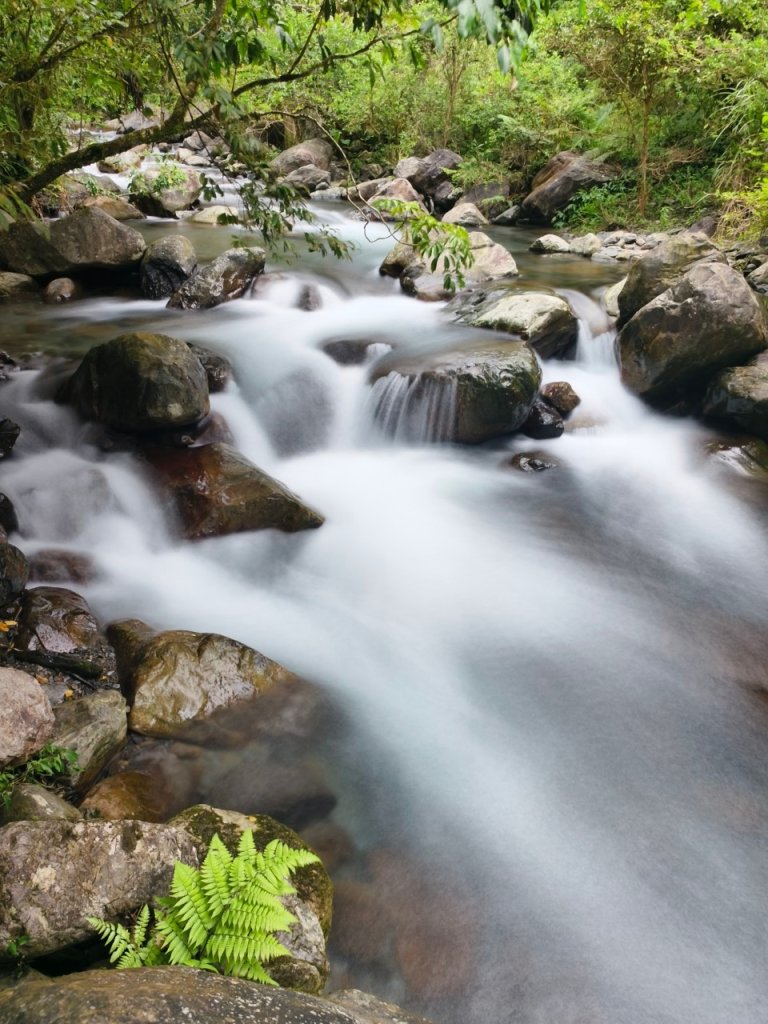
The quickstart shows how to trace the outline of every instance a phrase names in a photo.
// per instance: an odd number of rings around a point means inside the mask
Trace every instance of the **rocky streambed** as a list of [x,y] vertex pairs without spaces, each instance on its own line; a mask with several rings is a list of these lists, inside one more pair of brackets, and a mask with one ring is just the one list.
[[[304,993],[345,990],[333,1006],[296,993],[248,994],[239,981],[148,972],[134,990],[156,1014],[203,1020],[218,999],[239,1019],[409,1020],[392,1002],[442,1021],[761,1022],[767,1005],[759,941],[765,926],[767,796],[763,475],[767,464],[763,373],[768,331],[762,300],[740,264],[699,233],[675,233],[621,261],[599,262],[595,245],[538,246],[532,229],[489,228],[472,236],[477,258],[467,291],[446,304],[442,281],[378,225],[367,227],[330,202],[318,209],[360,247],[348,272],[306,257],[298,268],[269,263],[251,239],[210,223],[118,222],[101,209],[54,221],[41,266],[39,238],[23,230],[5,254],[8,301],[0,309],[5,338],[2,588],[5,622],[0,738],[3,765],[22,763],[49,741],[79,752],[65,779],[66,801],[28,783],[16,788],[0,833],[0,947],[21,945],[38,974],[0,996],[0,1020],[121,1018],[127,976],[83,971],[103,958],[86,917],[127,914],[165,889],[174,859],[197,864],[214,829],[232,843],[243,828],[318,850],[325,864],[299,880],[290,950],[275,977]],[[33,298],[65,272],[75,284],[72,301],[45,308]],[[417,166],[405,169],[424,190],[441,186]]]

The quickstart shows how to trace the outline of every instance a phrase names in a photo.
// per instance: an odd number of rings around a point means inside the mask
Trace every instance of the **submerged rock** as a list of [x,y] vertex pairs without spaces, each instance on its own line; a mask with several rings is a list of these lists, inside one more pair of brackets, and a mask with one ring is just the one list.
[[136,771],[107,776],[90,789],[81,806],[82,811],[90,817],[96,817],[103,820],[139,820],[147,822],[163,822],[168,816],[168,804],[155,779],[149,775]]
[[44,303],[52,305],[66,303],[70,302],[82,297],[82,289],[78,283],[71,278],[65,277],[57,278],[47,284],[43,291],[42,296]]
[[750,358],[768,346],[768,321],[759,301],[742,276],[723,263],[704,262],[687,272],[677,283],[639,310],[621,330],[616,341],[623,383],[635,393],[653,400],[666,400],[703,381],[719,369]]
[[450,441],[474,444],[517,430],[527,418],[537,392],[541,375],[537,359],[531,348],[524,342],[498,343],[438,354],[424,359],[393,356],[381,360],[373,370],[374,397],[377,421],[389,432],[427,440]]
[[149,431],[186,425],[202,419],[210,410],[205,370],[185,342],[163,335],[138,332],[124,335],[89,350],[75,373],[60,391],[57,400],[72,403],[84,418],[96,420],[116,429],[129,432]]
[[229,445],[215,443],[189,449],[168,451],[160,450],[147,452],[145,457],[154,470],[188,540],[252,530],[273,529],[289,532],[318,528],[325,519],[278,481],[266,474]]
[[[176,860],[195,866],[199,862],[192,838],[178,827],[133,821],[117,822],[47,820],[15,822],[0,828],[0,950],[5,950],[10,942],[26,935],[25,956],[34,957],[57,951],[94,935],[88,916],[115,919],[167,893]],[[0,1021],[8,1007],[0,1001]]]

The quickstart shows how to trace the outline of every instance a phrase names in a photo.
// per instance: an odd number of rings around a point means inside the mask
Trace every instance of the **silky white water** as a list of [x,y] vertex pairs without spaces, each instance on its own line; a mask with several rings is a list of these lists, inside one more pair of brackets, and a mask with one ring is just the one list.
[[[366,339],[401,348],[451,347],[462,334],[445,325],[440,308],[403,297],[374,270],[387,240],[362,251],[350,272],[318,277],[315,265],[300,272],[320,286],[321,309],[295,310],[295,270],[259,295],[204,314],[168,315],[161,305],[109,299],[69,307],[70,322],[139,316],[146,325],[223,352],[233,363],[237,383],[213,399],[245,454],[327,516],[322,528],[302,534],[243,534],[191,544],[175,539],[137,462],[128,455],[107,456],[88,445],[89,429],[52,401],[53,375],[24,372],[3,387],[4,411],[24,427],[15,458],[3,467],[2,488],[17,505],[24,551],[54,546],[90,553],[101,575],[83,591],[102,621],[137,615],[155,626],[220,632],[245,642],[326,688],[342,723],[325,751],[339,801],[334,815],[362,850],[394,849],[421,866],[426,888],[451,878],[442,917],[431,900],[397,910],[433,927],[434,986],[416,992],[400,974],[337,960],[338,975],[451,1024],[763,1024],[768,1018],[768,734],[765,708],[746,686],[739,637],[763,631],[767,615],[765,522],[728,485],[727,475],[705,455],[705,431],[691,422],[663,419],[621,389],[597,306],[586,296],[574,300],[584,318],[577,362],[545,364],[545,380],[568,380],[582,398],[573,430],[554,442],[516,438],[478,448],[419,443],[374,422],[367,366],[340,367],[320,350],[328,339]],[[556,458],[560,468],[528,475],[502,465],[512,452],[535,450]],[[466,935],[461,961],[455,958],[456,929]]]

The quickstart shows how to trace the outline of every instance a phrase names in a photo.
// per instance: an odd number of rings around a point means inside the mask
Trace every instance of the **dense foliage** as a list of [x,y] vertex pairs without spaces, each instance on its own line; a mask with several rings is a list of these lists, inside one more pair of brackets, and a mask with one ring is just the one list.
[[285,907],[283,899],[296,891],[287,879],[298,868],[319,861],[311,851],[293,849],[278,840],[272,840],[263,851],[256,851],[252,831],[242,832],[236,857],[230,854],[218,835],[214,835],[205,858],[199,870],[180,862],[176,863],[169,896],[158,901],[151,928],[151,911],[145,906],[139,913],[131,931],[121,924],[93,918],[89,921],[109,948],[111,961],[121,969],[166,964],[194,967],[274,985],[265,965],[289,953],[276,936],[289,930],[297,918]]
[[[0,205],[11,211],[63,173],[136,144],[178,137],[194,127],[215,127],[253,172],[255,208],[268,173],[263,139],[289,144],[306,132],[329,135],[352,173],[389,166],[401,156],[447,145],[465,157],[456,182],[499,181],[514,194],[523,194],[536,170],[558,150],[570,148],[602,155],[623,172],[610,186],[580,196],[566,215],[570,223],[594,227],[616,224],[670,226],[722,208],[730,229],[761,230],[768,226],[768,9],[762,0],[527,0],[513,5],[482,0],[319,0],[306,6],[271,0],[52,0],[33,5],[7,0],[0,7]],[[92,141],[84,129],[106,117],[150,104],[163,108],[164,122],[107,142]],[[268,193],[286,215],[257,225],[272,235],[301,212],[294,196],[271,183]]]

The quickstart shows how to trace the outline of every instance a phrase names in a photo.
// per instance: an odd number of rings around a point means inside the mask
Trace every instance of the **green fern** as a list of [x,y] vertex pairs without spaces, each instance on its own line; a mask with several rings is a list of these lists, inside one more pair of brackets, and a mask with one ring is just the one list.
[[175,864],[169,895],[159,900],[150,932],[150,910],[146,906],[141,910],[131,931],[124,926],[93,917],[88,920],[109,949],[111,962],[122,968],[168,964],[194,967],[274,985],[265,965],[289,952],[275,936],[287,930],[297,918],[283,904],[283,897],[295,893],[288,877],[298,868],[319,861],[309,850],[295,850],[275,838],[261,851],[256,850],[252,832],[246,829],[241,836],[236,857],[230,853],[218,835],[213,836],[206,856],[199,870],[179,862]]

